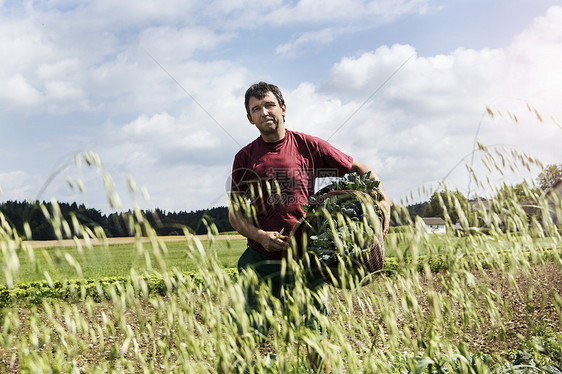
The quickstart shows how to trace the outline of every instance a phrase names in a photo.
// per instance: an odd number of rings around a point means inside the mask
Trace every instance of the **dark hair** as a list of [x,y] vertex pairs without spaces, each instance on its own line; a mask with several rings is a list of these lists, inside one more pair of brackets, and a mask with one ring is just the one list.
[[266,96],[267,93],[270,92],[276,97],[278,102],[281,107],[285,104],[282,94],[279,88],[275,85],[264,82],[261,82],[254,84],[248,88],[245,94],[245,105],[246,111],[248,115],[250,114],[249,105],[249,101],[252,96],[258,99],[261,99]]

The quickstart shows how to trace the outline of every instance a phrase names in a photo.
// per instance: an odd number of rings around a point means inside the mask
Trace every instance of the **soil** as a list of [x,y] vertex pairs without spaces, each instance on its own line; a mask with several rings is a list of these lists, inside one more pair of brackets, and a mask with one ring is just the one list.
[[[504,304],[504,308],[500,308],[500,317],[506,327],[505,331],[500,331],[496,328],[495,323],[487,318],[483,319],[489,323],[483,325],[479,328],[467,326],[462,339],[470,352],[478,352],[496,356],[500,355],[506,357],[520,346],[523,339],[532,335],[534,330],[541,326],[546,326],[556,333],[562,331],[562,313],[560,301],[556,304],[555,295],[562,296],[562,269],[559,265],[551,264],[534,266],[532,276],[521,274],[516,275],[514,281],[516,288],[508,280],[503,272],[494,269],[471,273],[475,276],[475,284],[486,284]],[[422,288],[428,288],[430,284],[436,285],[441,274],[433,273],[432,279],[422,278]],[[486,316],[488,308],[486,304],[483,302],[476,305],[477,315]],[[429,307],[425,297],[418,296],[418,300],[426,312]],[[461,336],[456,338],[461,341]],[[399,326],[400,330],[405,326]],[[444,290],[440,290],[442,295]]]
[[[510,283],[503,272],[496,270],[488,270],[472,273],[475,277],[475,283],[485,284],[497,294],[504,304],[500,317],[505,327],[505,331],[500,331],[495,323],[484,318],[485,323],[481,323],[480,327],[466,326],[462,336],[451,337],[454,342],[464,342],[469,352],[483,354],[511,361],[524,340],[535,334],[536,330],[544,330],[545,326],[553,332],[562,332],[562,284],[562,266],[554,264],[535,265],[532,276],[521,274],[516,275],[514,281]],[[432,288],[444,295],[446,291],[435,287],[443,273],[433,273],[430,279],[422,277],[421,282],[422,290]],[[380,319],[378,315],[366,313],[357,304],[352,308],[358,318],[376,321]],[[429,313],[425,291],[420,291],[416,297],[423,309],[426,317]],[[476,304],[476,314],[480,316],[486,316],[488,308],[485,304]],[[407,318],[398,317],[398,330],[402,331],[406,328]],[[274,349],[266,343],[261,348],[263,354],[275,354]],[[341,300],[345,291],[335,290]],[[555,301],[556,294],[559,302]],[[355,344],[363,344],[362,341]]]
[[[508,359],[521,344],[523,338],[530,336],[536,326],[540,324],[548,326],[551,330],[557,332],[562,331],[562,323],[561,304],[556,304],[555,295],[562,296],[562,267],[555,264],[535,265],[533,276],[530,278],[522,274],[515,277],[516,288],[508,280],[502,272],[495,270],[487,270],[473,273],[477,282],[482,282],[489,285],[498,294],[508,307],[503,309],[509,312],[501,316],[504,322],[505,330],[502,334],[494,329],[492,324],[477,328],[469,327],[465,330],[462,339],[470,352],[478,352]],[[165,305],[165,296],[163,302],[159,307],[147,301],[140,300],[135,312],[126,311],[127,322],[134,332],[142,334],[142,319],[149,320],[164,317],[165,313],[158,309]],[[106,350],[100,350],[98,345],[90,343],[91,349],[86,349],[77,366],[88,366],[103,360],[107,360],[110,355],[111,342],[124,340],[117,328],[115,336],[107,337]],[[115,320],[114,310],[110,302],[103,302],[96,305],[94,311],[88,311],[81,303],[73,305],[90,325],[96,325],[106,317]],[[19,360],[13,360],[15,349],[7,347],[0,347],[0,372],[19,372]],[[428,307],[424,302],[423,289],[439,283],[438,278],[444,274],[432,274],[432,278],[422,280],[422,291],[416,296],[427,313]],[[50,320],[44,311],[37,311],[44,324],[49,326],[64,325],[63,316],[60,321]],[[29,315],[32,311],[28,308],[20,307],[18,310],[21,326],[25,326]],[[359,318],[378,320],[378,316],[366,314],[359,308],[352,308]],[[275,354],[273,347],[266,342],[260,348],[262,355]],[[150,357],[152,367],[158,372],[161,359],[157,356]],[[152,330],[153,339],[163,332],[156,323]],[[154,340],[147,339],[139,343],[150,347]],[[484,314],[487,309],[481,304],[479,314]],[[403,329],[407,319],[403,319],[398,328]],[[345,291],[334,289],[339,298]],[[129,359],[133,363],[136,359],[131,352]],[[54,355],[55,349],[46,345],[44,349],[52,349]],[[461,341],[461,336],[455,338]],[[138,314],[140,310],[144,316]]]

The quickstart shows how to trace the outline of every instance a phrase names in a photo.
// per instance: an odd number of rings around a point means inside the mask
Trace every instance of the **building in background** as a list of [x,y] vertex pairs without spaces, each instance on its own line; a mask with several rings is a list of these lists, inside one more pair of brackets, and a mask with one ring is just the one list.
[[438,217],[423,217],[422,220],[427,232],[433,234],[446,233],[446,224],[444,220],[442,218]]

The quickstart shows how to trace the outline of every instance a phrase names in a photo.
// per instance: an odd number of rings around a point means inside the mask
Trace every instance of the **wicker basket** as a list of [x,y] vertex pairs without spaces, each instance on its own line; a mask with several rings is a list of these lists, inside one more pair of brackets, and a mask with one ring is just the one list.
[[[328,264],[324,262],[317,256],[313,253],[309,252],[312,267],[316,270],[325,281],[337,287],[345,287],[349,282],[350,276],[358,280],[370,279],[369,275],[383,268],[384,262],[384,243],[381,233],[377,237],[373,237],[370,246],[360,253],[362,254],[353,258],[339,255],[338,261]],[[314,209],[328,198],[339,195],[358,195],[360,199],[367,199],[376,202],[371,196],[361,191],[353,190],[334,190],[315,197],[309,202],[309,212]],[[296,230],[308,235],[310,226],[305,223],[310,221],[310,217],[306,217],[297,225]]]

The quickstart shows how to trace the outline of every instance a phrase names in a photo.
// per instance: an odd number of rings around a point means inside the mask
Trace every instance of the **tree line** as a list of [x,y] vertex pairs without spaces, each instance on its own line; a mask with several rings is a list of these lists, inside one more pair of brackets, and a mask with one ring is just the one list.
[[[16,230],[17,235],[25,239],[42,240],[52,240],[57,238],[57,225],[52,223],[58,219],[67,223],[70,236],[76,235],[78,230],[74,222],[94,232],[97,226],[102,229],[107,237],[121,237],[134,236],[135,232],[131,223],[135,213],[131,211],[110,213],[106,215],[97,209],[89,208],[83,204],[59,202],[55,203],[47,202],[7,201],[0,204],[0,211],[9,225]],[[214,224],[219,232],[233,231],[233,229],[228,220],[228,207],[216,207],[205,210],[170,212],[166,212],[160,209],[150,210],[141,210],[140,215],[146,220],[159,236],[182,235],[185,227],[193,234],[207,234],[209,225]],[[27,222],[28,230],[24,227]]]
[[[71,237],[77,234],[78,230],[72,222],[77,222],[82,226],[94,232],[97,227],[102,229],[107,237],[126,237],[135,235],[135,231],[132,227],[132,218],[137,215],[131,211],[106,214],[97,209],[87,207],[83,204],[60,202],[55,203],[49,202],[7,201],[0,203],[0,212],[6,221],[16,232],[19,237],[29,240],[53,240],[57,238],[56,229],[57,225],[52,223],[57,217],[68,224],[69,234],[62,236]],[[228,220],[228,207],[215,207],[204,210],[168,212],[158,208],[153,210],[141,210],[140,214],[150,225],[157,235],[162,236],[182,235],[186,227],[192,234],[207,234],[209,225],[213,224],[219,233],[224,232],[234,231]],[[429,202],[423,202],[406,207],[410,217],[423,216]],[[393,218],[391,222],[392,227],[402,224]],[[28,230],[24,229],[27,222]]]
[[[459,210],[463,210],[467,213],[475,209],[471,206],[471,202],[476,208],[478,201],[486,201],[486,198],[474,198],[470,200],[457,190],[453,191],[442,190],[434,192],[428,201],[407,206],[404,213],[396,212],[391,221],[391,225],[398,225],[415,221],[416,216],[425,217],[432,217],[445,218],[447,215],[452,222],[457,222],[459,218]],[[504,201],[518,202],[523,204],[534,205],[536,199],[551,188],[562,179],[562,164],[549,164],[543,168],[536,179],[536,185],[532,185],[524,181],[518,184],[512,185],[503,184],[495,192],[495,198]]]
[[[21,238],[39,240],[57,239],[53,217],[58,217],[63,221],[67,222],[71,237],[76,234],[75,222],[93,231],[97,227],[101,228],[107,237],[119,237],[132,236],[136,233],[131,223],[135,221],[135,211],[117,212],[107,215],[96,209],[88,208],[83,204],[58,202],[54,204],[49,202],[7,201],[0,204],[0,213]],[[228,220],[228,207],[215,207],[205,210],[168,212],[158,209],[140,211],[140,217],[148,222],[158,236],[182,235],[185,227],[194,234],[207,234],[209,225],[213,224],[219,232],[234,231]],[[390,226],[399,226],[413,222],[417,216],[445,218],[446,214],[452,222],[458,221],[458,208],[470,212],[469,201],[460,191],[439,191],[434,193],[428,201],[401,207],[393,205]],[[497,192],[498,196],[509,197],[510,200],[522,202],[533,198],[562,179],[562,164],[553,164],[546,166],[537,178],[537,186],[530,186],[525,182],[512,186],[503,185]],[[25,222],[29,225],[26,231]]]
[[[98,209],[88,208],[83,204],[60,202],[54,204],[50,202],[8,201],[0,203],[0,212],[11,227],[16,230],[18,237],[29,240],[53,240],[57,238],[56,227],[53,223],[54,217],[59,217],[61,221],[67,222],[71,234],[62,236],[71,237],[78,234],[73,221],[94,232],[97,227],[102,229],[107,237],[123,237],[134,236],[135,232],[132,227],[131,218],[136,216],[134,212],[130,211],[105,214]],[[205,210],[167,212],[159,208],[152,210],[141,210],[140,214],[150,225],[157,235],[162,236],[182,235],[184,228],[188,229],[192,234],[207,234],[209,225],[213,224],[219,233],[224,232],[234,231],[228,220],[228,207],[216,207]],[[427,211],[428,201],[407,206],[408,215],[412,220],[417,216],[426,216],[425,212],[433,215],[433,211]],[[394,216],[391,220],[391,226],[397,226],[404,223],[397,221]],[[25,223],[29,224],[29,229],[26,233]]]

